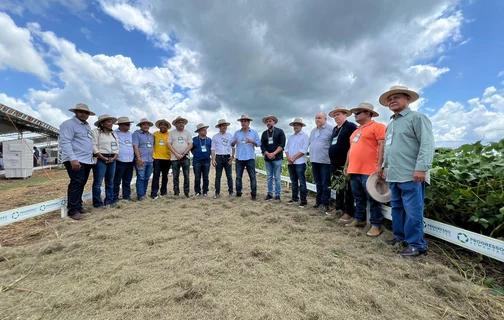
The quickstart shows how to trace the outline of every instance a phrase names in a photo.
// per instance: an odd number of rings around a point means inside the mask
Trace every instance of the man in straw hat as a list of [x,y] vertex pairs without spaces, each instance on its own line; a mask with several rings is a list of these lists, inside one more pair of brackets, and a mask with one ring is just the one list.
[[[195,194],[194,198],[198,198],[199,196],[208,197],[209,183],[209,173],[211,164],[211,150],[212,140],[207,137],[207,130],[209,126],[206,126],[202,123],[197,125],[195,132],[198,136],[193,137],[193,146],[191,150],[193,154],[193,168],[195,176],[194,188]],[[201,178],[203,181],[203,188],[201,188]]]
[[158,194],[159,188],[159,181],[160,175],[162,176],[160,196],[164,196],[167,195],[168,174],[171,167],[171,152],[168,146],[169,132],[167,131],[171,128],[171,124],[165,119],[157,120],[155,124],[159,131],[154,132],[154,142],[153,157],[154,161],[153,166],[153,177],[151,187],[151,198],[156,200],[159,196]]
[[378,237],[383,231],[382,226],[383,214],[381,208],[381,204],[377,201],[371,198],[366,188],[367,179],[375,172],[381,174],[382,153],[384,142],[386,125],[373,121],[372,117],[378,117],[379,115],[374,109],[374,105],[367,103],[360,103],[356,108],[349,110],[355,115],[355,119],[359,126],[353,133],[350,138],[350,148],[345,166],[347,168],[346,173],[350,174],[352,191],[356,204],[356,210],[353,222],[344,225],[348,227],[362,227],[366,226],[366,214],[368,201],[370,205],[370,218],[371,228],[366,234],[371,237]]
[[68,110],[75,114],[75,117],[65,121],[60,125],[60,130],[59,145],[61,149],[62,159],[70,179],[67,191],[67,205],[69,217],[75,220],[79,220],[83,218],[82,213],[86,212],[82,205],[82,195],[90,173],[93,163],[93,138],[90,126],[87,121],[90,115],[95,115],[95,113],[89,110],[87,105],[80,103],[75,106],[76,107]]
[[136,158],[135,162],[135,166],[137,178],[136,182],[137,196],[139,201],[145,200],[149,181],[153,168],[153,160],[152,153],[153,155],[154,136],[148,131],[154,124],[145,118],[142,118],[137,125],[140,129],[135,131],[132,136],[133,142],[133,146]]
[[324,213],[328,211],[331,189],[331,168],[329,154],[329,148],[332,134],[333,126],[327,123],[327,115],[324,113],[318,113],[315,117],[315,122],[316,126],[310,134],[310,159],[312,166],[312,170],[316,186],[316,202],[313,206],[313,208],[318,208]]
[[423,222],[425,190],[425,184],[430,182],[429,168],[431,170],[434,153],[434,138],[431,122],[425,114],[410,110],[409,104],[417,100],[420,95],[404,86],[395,86],[380,96],[379,103],[387,107],[394,113],[391,117],[392,121],[387,125],[384,164],[386,180],[391,191],[392,217],[392,222],[394,237],[389,243],[394,245],[398,243],[408,244],[406,248],[400,254],[406,257],[419,256],[427,253],[427,244],[424,239]]
[[[331,144],[329,148],[329,155],[331,162],[331,169],[332,175],[337,177],[343,175],[343,171],[347,156],[348,151],[350,147],[350,137],[357,127],[355,123],[347,121],[347,117],[351,115],[351,112],[343,106],[337,106],[328,115],[333,118],[336,124],[332,132]],[[352,194],[350,180],[344,187],[337,192],[335,209],[332,210],[326,213],[330,215],[336,214],[339,209],[344,212],[343,216],[338,220],[347,223],[352,219],[355,210],[353,194]]]
[[188,122],[188,120],[179,116],[171,122],[175,127],[175,129],[171,130],[168,140],[168,146],[172,153],[171,154],[173,178],[173,188],[175,197],[180,195],[179,183],[180,169],[182,168],[184,178],[183,189],[185,197],[189,198],[189,170],[190,166],[189,153],[193,146],[193,142],[191,134],[189,131],[185,130],[185,126]]
[[116,162],[116,169],[114,177],[114,203],[119,202],[119,194],[121,183],[122,185],[122,200],[131,200],[131,182],[133,174],[133,169],[134,153],[132,139],[132,133],[130,132],[131,122],[128,117],[119,117],[117,121],[118,128],[114,130],[119,142],[119,153]]
[[293,129],[294,133],[289,138],[285,147],[285,151],[288,163],[288,169],[292,187],[292,196],[288,203],[289,204],[299,204],[300,207],[305,207],[307,204],[307,188],[305,172],[306,170],[306,155],[308,151],[309,143],[309,136],[301,129],[306,126],[301,118],[296,118],[289,124]]
[[[283,157],[283,151],[285,147],[286,139],[285,134],[283,130],[275,127],[278,121],[276,117],[272,115],[268,115],[262,119],[263,123],[266,124],[267,128],[262,134],[261,139],[261,150],[264,156],[267,176],[267,195],[265,199],[266,201],[273,200],[281,201],[281,176]],[[273,198],[273,180],[275,180],[275,194]]]
[[[116,166],[115,160],[117,159],[119,151],[119,142],[117,137],[113,131],[113,126],[116,122],[117,118],[106,115],[101,115],[95,123],[96,129],[93,130],[93,141],[94,155],[97,159],[95,164],[93,167],[93,184],[92,188],[93,204],[93,208],[100,208],[110,206],[115,206],[113,188],[114,178]],[[105,199],[102,201],[101,194],[101,186],[105,179]]]
[[220,119],[215,127],[219,129],[219,132],[213,136],[211,148],[212,160],[212,165],[216,168],[215,185],[215,192],[214,199],[220,198],[220,190],[222,171],[224,168],[227,180],[229,197],[233,196],[232,164],[235,153],[235,148],[230,145],[234,137],[227,131],[227,127],[231,124],[224,119]]
[[236,148],[236,197],[242,197],[242,178],[244,170],[246,169],[250,180],[251,194],[251,200],[257,200],[257,187],[255,167],[255,148],[261,145],[259,137],[256,131],[250,128],[250,122],[254,120],[245,114],[242,114],[238,120],[241,124],[241,129],[235,132],[231,146]]

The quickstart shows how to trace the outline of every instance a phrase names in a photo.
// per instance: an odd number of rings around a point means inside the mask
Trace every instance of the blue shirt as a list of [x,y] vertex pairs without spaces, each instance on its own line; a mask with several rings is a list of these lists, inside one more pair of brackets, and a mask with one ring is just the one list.
[[92,132],[88,122],[83,122],[76,117],[65,121],[60,125],[60,130],[59,145],[61,149],[63,162],[76,160],[85,164],[94,164],[93,159],[93,141]]
[[255,146],[251,143],[245,143],[244,139],[248,138],[256,141],[258,148],[261,144],[258,134],[255,130],[249,128],[248,132],[246,134],[241,130],[236,131],[233,137],[233,141],[238,137],[238,141],[235,146],[236,150],[235,156],[237,160],[246,160],[255,159]]
[[132,135],[133,145],[138,147],[141,157],[144,162],[153,162],[153,151],[154,139],[154,135],[149,132],[144,132],[140,130],[136,130]]
[[118,129],[114,130],[119,142],[119,153],[117,159],[118,161],[123,162],[132,162],[134,159],[134,154],[132,138],[132,134],[130,131],[124,132],[123,132]]
[[306,155],[308,150],[309,142],[309,138],[307,134],[302,131],[301,130],[298,134],[294,134],[289,137],[285,150],[286,154],[287,152],[292,159],[295,155],[300,152],[304,155],[294,161],[293,164],[301,164],[306,163]]
[[193,147],[191,151],[193,155],[193,161],[206,160],[210,160],[211,154],[211,148],[212,140],[208,137],[202,139],[199,136],[193,137]]
[[330,164],[329,151],[330,144],[332,139],[332,134],[333,126],[326,123],[320,129],[316,127],[312,131],[310,135],[310,162],[315,163]]

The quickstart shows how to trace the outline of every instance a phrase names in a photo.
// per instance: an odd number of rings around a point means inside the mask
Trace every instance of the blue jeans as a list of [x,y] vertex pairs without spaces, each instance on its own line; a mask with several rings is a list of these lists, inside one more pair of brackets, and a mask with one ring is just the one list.
[[389,187],[391,191],[392,219],[393,232],[395,237],[399,240],[406,241],[412,247],[419,250],[427,250],[427,244],[424,238],[424,227],[423,223],[425,188],[425,183],[409,181],[400,183],[396,182],[389,182]]
[[228,188],[228,192],[230,195],[233,194],[233,190],[232,169],[232,165],[228,163],[230,159],[230,155],[216,155],[215,159],[216,163],[216,167],[215,168],[216,172],[215,183],[215,194],[218,195],[220,194],[220,189],[222,173],[223,169],[225,170],[227,180]]
[[42,166],[47,166],[47,160],[49,159],[45,158],[41,158]]
[[[195,177],[194,188],[195,193],[203,194],[207,194],[209,189],[209,179],[210,163],[210,159],[198,160],[193,160],[193,168]],[[203,179],[203,192],[201,192],[201,179]]]
[[180,160],[176,160],[172,161],[173,186],[174,195],[179,195],[180,191],[179,188],[179,184],[180,168],[182,168],[184,179],[183,187],[184,193],[187,197],[189,194],[189,179],[190,179],[189,175],[190,161],[188,157],[184,157],[184,158]]
[[133,175],[133,162],[123,162],[116,160],[116,170],[114,178],[114,186],[113,190],[114,194],[113,202],[115,203],[119,201],[119,193],[121,184],[122,182],[122,199],[127,200],[131,199],[131,182]]
[[235,165],[236,169],[236,191],[237,195],[242,195],[242,180],[244,169],[246,168],[250,181],[251,193],[252,196],[256,196],[257,192],[257,187],[255,167],[255,159],[251,159],[247,160],[237,160]]
[[329,206],[330,197],[331,193],[331,165],[329,164],[316,163],[312,163],[312,170],[316,186],[316,204],[320,204],[325,206]]
[[351,174],[351,185],[352,191],[356,204],[356,210],[354,218],[359,222],[366,221],[367,205],[369,201],[370,207],[370,221],[371,225],[377,227],[381,227],[383,219],[382,207],[381,204],[372,198],[370,196],[367,191],[366,186],[367,179],[369,178],[369,175],[359,174]]
[[160,175],[161,175],[161,186],[160,195],[166,195],[167,193],[168,176],[169,170],[171,166],[171,160],[163,159],[154,159],[153,166],[153,177],[151,187],[151,197],[154,198],[158,195]]
[[269,195],[273,195],[273,180],[275,180],[275,196],[280,196],[281,194],[281,180],[282,160],[276,160],[272,161],[265,161],[265,164],[267,176],[267,191]]
[[147,189],[148,187],[148,183],[153,170],[153,162],[144,162],[143,167],[139,169],[136,161],[135,160],[136,177],[137,175],[136,186],[136,190],[138,199],[139,199],[146,196]]
[[[292,199],[296,201],[301,200],[302,204],[307,202],[306,196],[307,198],[307,189],[305,172],[306,170],[306,162],[301,164],[289,164],[288,166],[289,174],[292,186]],[[298,185],[299,182],[299,187]]]
[[88,180],[92,165],[80,163],[81,167],[78,171],[73,171],[71,165],[71,161],[65,161],[64,164],[70,179],[67,191],[67,201],[68,215],[71,216],[78,213],[82,207],[82,195],[86,184]]
[[[93,167],[93,183],[92,187],[93,207],[97,208],[114,203],[114,193],[113,189],[114,185],[114,178],[116,166],[116,161],[111,163],[107,163],[99,158],[96,163]],[[101,186],[104,179],[105,179],[105,199],[106,200],[102,201],[101,194]],[[115,155],[109,154],[103,154],[103,157],[111,158]]]

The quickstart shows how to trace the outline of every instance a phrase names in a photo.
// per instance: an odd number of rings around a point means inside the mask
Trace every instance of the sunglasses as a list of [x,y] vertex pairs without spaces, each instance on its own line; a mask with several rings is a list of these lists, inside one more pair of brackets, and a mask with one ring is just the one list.
[[368,112],[366,111],[358,111],[353,114],[358,115],[360,115],[362,113]]
[[122,123],[118,125],[131,126],[131,124],[129,123]]

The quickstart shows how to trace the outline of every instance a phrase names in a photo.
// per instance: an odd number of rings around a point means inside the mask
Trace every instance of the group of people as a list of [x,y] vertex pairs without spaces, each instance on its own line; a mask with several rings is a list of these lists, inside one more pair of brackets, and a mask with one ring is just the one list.
[[33,161],[33,167],[37,167],[40,163],[43,166],[47,166],[49,155],[46,149],[47,148],[42,148],[42,150],[40,152],[36,146],[34,146],[33,149],[33,156],[34,154]]
[[[420,97],[417,93],[402,86],[395,86],[380,96],[379,102],[393,112],[388,126],[373,120],[379,115],[372,104],[362,103],[352,110],[338,105],[328,115],[335,120],[335,126],[328,124],[326,113],[318,113],[315,117],[316,127],[308,134],[302,130],[306,125],[301,118],[296,118],[289,124],[294,132],[287,138],[284,131],[277,127],[278,119],[271,114],[261,119],[267,128],[260,136],[250,125],[253,119],[244,113],[238,120],[242,128],[231,135],[227,130],[230,123],[221,118],[215,126],[220,131],[211,138],[207,137],[207,126],[202,123],[197,125],[194,138],[185,128],[189,120],[179,116],[171,122],[164,119],[156,121],[157,132],[148,132],[154,124],[146,118],[141,119],[135,132],[130,131],[131,121],[126,117],[99,116],[92,130],[86,119],[93,114],[85,104],[79,104],[71,110],[76,116],[62,123],[60,130],[60,145],[63,161],[70,178],[68,189],[68,215],[78,221],[87,210],[82,206],[82,194],[90,172],[93,169],[93,207],[98,208],[114,206],[118,203],[121,184],[123,200],[131,200],[131,184],[134,168],[136,172],[136,196],[139,201],[146,199],[149,179],[153,174],[150,197],[154,199],[167,194],[168,174],[172,168],[174,196],[180,196],[179,179],[181,169],[184,178],[183,187],[184,196],[189,198],[189,152],[193,155],[192,164],[195,177],[194,186],[194,197],[208,197],[210,167],[214,166],[216,171],[214,199],[220,198],[222,170],[226,172],[228,197],[242,197],[242,177],[246,168],[249,177],[252,201],[257,199],[257,186],[255,166],[255,148],[260,147],[265,161],[267,180],[267,193],[265,200],[281,200],[281,170],[285,155],[292,187],[291,199],[287,203],[307,207],[306,163],[308,154],[316,187],[316,195],[313,207],[328,215],[334,215],[340,210],[343,214],[339,220],[349,227],[359,228],[366,225],[367,206],[369,205],[371,227],[366,235],[377,238],[382,232],[383,215],[380,202],[372,198],[366,187],[367,180],[373,175],[388,183],[391,195],[394,239],[389,244],[404,246],[401,256],[418,256],[427,253],[427,244],[423,238],[423,209],[425,186],[428,181],[434,153],[434,141],[431,123],[427,116],[413,110],[408,106]],[[331,177],[350,175],[347,184],[337,192],[334,208],[331,209]],[[233,190],[232,163],[236,170],[236,186]],[[101,186],[105,179],[105,199],[101,198]],[[346,119],[353,114],[358,125]],[[113,131],[114,123],[119,126]]]

